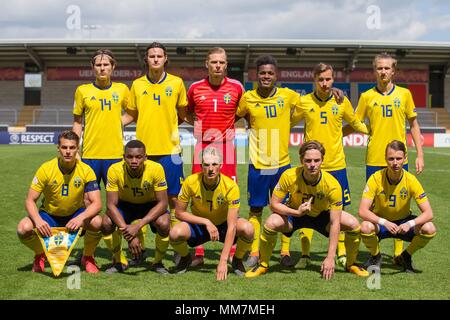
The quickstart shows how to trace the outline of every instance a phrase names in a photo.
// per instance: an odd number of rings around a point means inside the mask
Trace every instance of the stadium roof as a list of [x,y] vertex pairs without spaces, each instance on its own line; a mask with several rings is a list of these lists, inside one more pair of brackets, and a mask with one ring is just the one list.
[[[177,66],[202,66],[207,52],[212,46],[220,46],[226,48],[230,65],[239,67],[244,71],[251,67],[255,58],[262,54],[272,54],[284,66],[295,66],[306,65],[320,61],[351,69],[357,66],[369,66],[375,54],[384,51],[394,54],[403,66],[430,65],[442,65],[446,73],[450,68],[450,43],[436,42],[407,42],[336,40],[292,40],[288,39],[246,40],[229,40],[207,39],[197,40],[175,39],[157,39],[166,46],[171,64]],[[147,46],[154,39],[134,39],[122,40],[88,39],[73,40],[61,39],[22,39],[18,40],[0,40],[0,66],[19,66],[26,62],[33,62],[43,69],[47,66],[79,65],[85,66],[92,53],[99,48],[110,48],[114,53],[120,65],[142,65],[142,57]]]

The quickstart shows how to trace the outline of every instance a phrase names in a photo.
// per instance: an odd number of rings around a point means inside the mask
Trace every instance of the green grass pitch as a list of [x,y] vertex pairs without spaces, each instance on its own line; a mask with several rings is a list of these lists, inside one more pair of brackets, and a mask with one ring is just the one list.
[[[434,213],[438,234],[424,250],[420,250],[413,258],[415,265],[422,273],[411,275],[400,272],[391,265],[393,241],[389,239],[382,242],[383,264],[378,289],[369,289],[377,279],[371,278],[371,282],[347,273],[337,266],[334,278],[327,282],[320,278],[320,266],[327,250],[327,239],[315,232],[312,247],[313,266],[306,270],[286,270],[279,267],[279,240],[274,252],[269,273],[256,279],[244,279],[231,274],[226,282],[215,281],[215,270],[222,245],[209,243],[205,244],[206,254],[205,266],[198,270],[191,270],[185,274],[162,276],[143,267],[131,269],[122,274],[108,275],[102,272],[94,275],[81,272],[80,289],[69,289],[70,274],[65,270],[59,278],[53,278],[49,265],[44,274],[31,273],[33,253],[19,242],[16,235],[16,226],[20,219],[25,216],[24,201],[33,174],[41,163],[56,155],[56,146],[1,146],[0,148],[0,202],[1,214],[0,250],[1,256],[0,273],[2,280],[0,299],[175,299],[260,300],[267,299],[282,300],[329,299],[450,299],[450,230],[449,215],[450,149],[425,148],[425,171],[419,177],[429,197]],[[347,208],[350,213],[356,214],[365,180],[364,148],[346,148],[348,171],[353,205]],[[243,200],[240,213],[242,217],[248,217],[248,207],[246,201],[246,184],[247,164],[240,164],[238,170],[239,184]],[[111,258],[102,240],[96,252],[96,260],[103,272],[108,266]],[[292,238],[291,251],[295,261],[300,257],[300,244],[297,231]],[[149,262],[153,255],[154,237],[149,231],[146,244]],[[170,246],[164,262],[169,269],[174,265],[172,261],[173,252]],[[369,254],[361,242],[359,262],[365,261]],[[297,148],[290,148],[292,164],[298,164]],[[72,254],[80,253],[82,245],[82,239]],[[414,164],[415,152],[411,149],[410,164]],[[186,166],[184,174],[190,173],[190,166]],[[412,204],[413,211],[417,213],[417,206]],[[269,213],[265,208],[264,217]]]

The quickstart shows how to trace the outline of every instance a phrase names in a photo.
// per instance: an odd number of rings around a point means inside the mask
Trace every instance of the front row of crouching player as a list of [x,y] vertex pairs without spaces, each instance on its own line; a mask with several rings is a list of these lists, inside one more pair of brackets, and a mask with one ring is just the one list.
[[[406,147],[402,142],[392,141],[386,148],[387,167],[371,176],[364,190],[359,211],[362,223],[350,214],[342,210],[342,192],[339,184],[330,174],[320,169],[325,151],[320,141],[305,142],[299,150],[301,166],[287,170],[283,173],[272,195],[271,204],[272,213],[265,222],[261,237],[260,260],[257,266],[246,272],[242,260],[251,245],[254,235],[253,225],[245,219],[239,217],[240,193],[238,186],[234,181],[221,173],[222,161],[221,152],[210,146],[202,152],[202,171],[186,178],[177,200],[175,213],[179,222],[171,228],[168,208],[167,185],[163,168],[160,164],[147,159],[145,145],[138,140],[128,141],[124,151],[124,160],[111,166],[108,172],[106,216],[101,217],[101,196],[94,172],[76,157],[79,147],[79,138],[73,131],[66,131],[61,134],[58,141],[58,157],[44,163],[38,170],[31,184],[25,204],[28,216],[20,221],[17,232],[20,241],[36,253],[32,271],[43,272],[46,258],[36,232],[44,236],[51,236],[51,227],[65,227],[70,231],[85,228],[82,264],[89,273],[99,272],[94,259],[94,252],[102,234],[107,235],[118,229],[127,241],[133,259],[139,260],[145,251],[138,235],[142,227],[148,223],[155,234],[155,256],[151,266],[157,272],[163,274],[169,273],[162,261],[170,243],[180,257],[173,272],[182,274],[190,267],[191,259],[188,246],[194,247],[209,241],[219,241],[224,243],[216,271],[216,280],[226,280],[228,272],[228,261],[232,245],[237,242],[236,252],[232,258],[231,267],[235,274],[251,278],[267,273],[269,268],[269,261],[276,241],[277,231],[289,236],[299,228],[312,228],[329,238],[328,252],[321,266],[323,279],[331,279],[335,270],[335,255],[339,232],[346,232],[345,244],[347,252],[346,270],[359,276],[368,276],[369,272],[356,263],[361,237],[371,255],[365,266],[381,266],[379,240],[390,237],[401,239],[412,242],[396,261],[407,272],[414,272],[411,256],[436,235],[436,229],[432,222],[433,214],[425,192],[416,178],[402,168],[406,158]],[[111,268],[107,269],[109,273],[125,271],[129,266],[115,260]],[[421,211],[419,216],[412,215],[410,209],[410,198],[415,199]],[[42,192],[44,196],[40,209],[36,204]],[[116,255],[120,247],[112,249]],[[190,203],[190,212],[186,211]]]

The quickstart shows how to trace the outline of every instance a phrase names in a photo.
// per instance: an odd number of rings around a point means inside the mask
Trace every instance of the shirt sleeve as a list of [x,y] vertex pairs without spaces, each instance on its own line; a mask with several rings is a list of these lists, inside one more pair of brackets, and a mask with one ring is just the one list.
[[155,177],[153,186],[155,191],[160,191],[167,190],[167,184],[163,167],[159,165],[154,171]]
[[124,84],[123,96],[122,105],[122,109],[125,110],[127,109],[130,101],[130,92],[129,88],[125,85]]
[[303,108],[301,104],[301,98],[300,94],[296,93],[294,97],[294,99],[291,110],[291,125],[290,123],[291,128],[298,124],[304,117],[304,112]]
[[113,167],[111,167],[108,169],[107,176],[107,180],[106,191],[114,192],[118,192],[119,190],[118,183],[117,174]]
[[411,197],[413,197],[418,205],[427,201],[428,201],[428,198],[422,186],[416,177],[412,176],[411,191]]
[[188,180],[185,180],[182,185],[181,189],[178,196],[178,200],[183,201],[181,202],[189,203],[190,197],[190,190]]
[[80,116],[83,115],[84,110],[83,101],[83,96],[81,91],[81,87],[80,86],[76,89],[74,97],[73,114],[76,115]]
[[366,134],[369,134],[366,124],[359,119],[356,115],[350,102],[347,98],[344,101],[344,120],[348,123],[349,123],[351,127],[357,131]]
[[98,190],[100,189],[98,184],[96,176],[93,170],[89,167],[86,173],[84,193],[85,191],[85,193],[93,191]]
[[188,103],[186,89],[182,80],[180,78],[180,86],[179,91],[180,91],[177,104],[177,107],[184,107],[188,106]]
[[187,93],[188,109],[189,112],[193,113],[195,108],[194,91],[194,86],[191,85],[189,88]]
[[137,110],[136,93],[136,87],[134,81],[131,87],[129,95],[129,99],[127,107],[127,109],[132,110]]
[[48,179],[44,169],[42,165],[37,171],[34,177],[33,178],[30,188],[40,193],[42,193],[48,183]]
[[366,113],[366,104],[365,97],[364,93],[362,94],[361,94],[357,107],[355,111],[355,114],[358,119],[363,122],[365,121]]
[[228,193],[227,199],[228,201],[228,207],[229,209],[234,208],[239,208],[240,206],[240,194],[239,187],[236,185],[234,185],[230,190]]
[[368,180],[365,187],[363,191],[362,198],[373,200],[375,200],[374,199],[376,195],[377,186],[375,178],[375,177],[374,173]]
[[240,117],[244,117],[248,112],[248,106],[246,98],[246,97],[245,93],[241,98],[239,102],[238,109],[237,107],[236,115]]
[[278,183],[277,184],[274,189],[273,193],[276,197],[280,199],[284,199],[288,193],[289,191],[289,183],[287,174],[284,172],[281,176]]
[[417,117],[417,113],[415,107],[414,101],[411,93],[408,89],[407,91],[406,96],[406,105],[405,112],[407,119],[415,118]]
[[343,206],[342,199],[342,189],[336,180],[336,183],[331,186],[330,188],[328,197],[330,210],[342,210]]

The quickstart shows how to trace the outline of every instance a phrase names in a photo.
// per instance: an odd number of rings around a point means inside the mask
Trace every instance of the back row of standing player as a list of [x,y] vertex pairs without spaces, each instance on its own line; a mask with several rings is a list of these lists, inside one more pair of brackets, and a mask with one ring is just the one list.
[[[247,183],[250,209],[249,218],[255,229],[254,239],[247,265],[254,266],[258,259],[262,209],[269,204],[270,194],[284,171],[290,167],[288,147],[290,129],[303,119],[305,123],[305,141],[318,140],[324,145],[326,152],[322,169],[331,173],[342,185],[344,206],[350,204],[350,192],[347,179],[345,156],[343,151],[342,136],[356,130],[370,135],[366,160],[366,178],[385,165],[384,149],[388,143],[395,139],[406,142],[405,118],[409,120],[413,140],[417,149],[416,172],[420,173],[424,167],[423,154],[420,142],[420,130],[411,93],[406,89],[394,85],[393,78],[396,68],[396,60],[387,54],[376,55],[373,64],[377,86],[362,94],[355,114],[349,100],[345,96],[340,104],[332,93],[333,79],[333,70],[330,65],[319,63],[314,69],[315,92],[302,97],[288,88],[277,88],[277,62],[272,56],[262,56],[256,60],[258,88],[245,93],[242,84],[238,81],[227,77],[227,55],[223,48],[213,48],[208,52],[205,63],[208,73],[208,77],[191,85],[187,93],[181,78],[170,74],[165,71],[168,60],[166,49],[162,44],[155,42],[148,47],[144,58],[147,68],[147,73],[133,82],[131,90],[124,84],[112,82],[110,78],[117,62],[110,50],[97,50],[91,61],[96,77],[95,83],[78,86],[75,95],[73,130],[81,137],[83,115],[85,119],[82,159],[94,169],[98,182],[105,181],[109,165],[122,160],[123,152],[122,126],[136,121],[136,137],[145,144],[148,158],[163,165],[168,185],[169,206],[174,219],[174,202],[180,190],[183,177],[183,170],[178,125],[184,121],[193,125],[196,142],[192,172],[200,172],[198,153],[211,143],[222,151],[224,162],[223,173],[236,180],[236,156],[234,144],[234,120],[244,116],[249,124],[250,165]],[[289,238],[282,236],[282,257],[289,257]],[[201,257],[203,249],[197,248],[196,255]],[[363,122],[367,117],[370,125],[369,130]],[[342,128],[343,119],[350,125]]]

